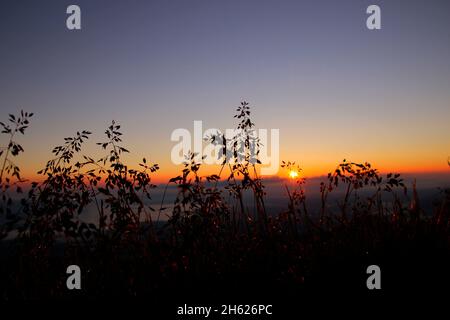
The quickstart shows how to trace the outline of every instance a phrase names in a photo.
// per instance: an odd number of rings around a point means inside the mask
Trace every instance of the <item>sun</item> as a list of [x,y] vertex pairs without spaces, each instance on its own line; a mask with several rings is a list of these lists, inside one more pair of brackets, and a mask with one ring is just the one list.
[[292,169],[289,173],[289,177],[292,179],[293,179],[297,178],[299,174],[298,173],[297,171],[293,170]]

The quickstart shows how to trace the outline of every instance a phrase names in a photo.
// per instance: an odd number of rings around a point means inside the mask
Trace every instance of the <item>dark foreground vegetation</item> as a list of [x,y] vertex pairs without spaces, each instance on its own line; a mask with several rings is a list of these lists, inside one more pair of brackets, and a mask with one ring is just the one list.
[[[8,123],[0,123],[4,134],[9,140],[1,152],[0,296],[2,300],[15,300],[126,297],[130,298],[198,292],[204,296],[213,296],[227,289],[233,289],[231,296],[256,292],[272,295],[313,290],[366,291],[367,265],[378,264],[383,272],[383,291],[445,287],[448,283],[450,244],[449,232],[450,192],[443,190],[439,201],[435,203],[433,212],[423,212],[415,186],[405,186],[400,174],[381,175],[372,165],[342,161],[320,186],[321,205],[311,212],[302,177],[285,188],[289,199],[284,212],[266,212],[264,182],[258,175],[258,161],[252,161],[247,150],[252,143],[258,148],[259,140],[251,141],[253,126],[248,105],[245,101],[237,110],[236,117],[240,131],[231,145],[222,145],[225,155],[230,147],[232,156],[240,163],[224,162],[218,175],[201,176],[195,154],[189,155],[181,174],[168,182],[177,186],[178,195],[173,205],[152,202],[153,176],[157,174],[158,165],[148,163],[145,158],[135,170],[122,161],[122,154],[128,151],[121,144],[120,126],[114,122],[107,128],[105,141],[98,144],[106,155],[99,160],[83,155],[81,149],[91,133],[84,130],[64,140],[64,144],[53,149],[53,157],[39,173],[43,178],[41,183],[24,181],[13,159],[24,151],[16,141],[25,132],[32,114],[23,112],[18,116],[10,115]],[[73,264],[80,265],[82,272],[82,291],[66,289],[66,267]],[[97,223],[88,224],[79,218],[91,205],[96,209]],[[336,203],[330,203],[330,194],[342,190],[342,198]],[[282,162],[283,170],[301,171],[294,163]],[[251,210],[244,195],[250,193],[252,197]],[[160,221],[159,217],[167,213],[171,218],[166,222]],[[220,144],[221,137],[214,136],[210,140]],[[217,182],[225,176],[225,187]]]

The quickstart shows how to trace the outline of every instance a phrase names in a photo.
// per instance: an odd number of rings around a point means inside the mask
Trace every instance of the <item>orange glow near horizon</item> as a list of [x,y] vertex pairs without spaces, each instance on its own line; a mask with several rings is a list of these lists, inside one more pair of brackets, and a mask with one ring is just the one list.
[[[380,174],[395,173],[414,175],[429,174],[450,174],[450,166],[445,162],[443,162],[438,165],[414,165],[410,164],[397,167],[393,166],[383,165],[378,166],[374,162],[373,167],[378,169]],[[160,165],[160,170],[150,174],[153,183],[158,184],[165,184],[172,178],[183,174],[182,173],[183,165],[177,166],[170,164],[165,165]],[[328,172],[333,172],[338,164],[338,162],[334,165],[327,165],[323,164],[312,166],[303,165],[302,168],[303,176],[310,179],[327,175]],[[22,177],[28,181],[33,181],[40,182],[44,180],[46,176],[39,175],[29,167],[22,166]],[[261,178],[272,179],[270,178],[291,179],[295,179],[299,177],[299,173],[294,170],[287,172],[281,168],[276,176],[264,176]],[[203,176],[214,174],[218,175],[220,171],[220,165],[202,165],[200,169],[199,174]],[[226,178],[229,173],[229,169],[226,167],[222,170],[221,179]]]

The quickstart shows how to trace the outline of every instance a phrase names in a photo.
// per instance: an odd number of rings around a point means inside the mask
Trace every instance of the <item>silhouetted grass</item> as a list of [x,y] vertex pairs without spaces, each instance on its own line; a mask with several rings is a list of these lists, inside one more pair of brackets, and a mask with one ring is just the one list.
[[[259,288],[276,287],[302,289],[353,285],[358,288],[365,285],[365,268],[370,264],[378,264],[395,269],[409,264],[424,266],[437,277],[448,266],[450,194],[447,189],[432,213],[424,214],[414,185],[409,203],[402,200],[401,194],[409,194],[400,174],[382,175],[368,163],[359,164],[344,160],[320,185],[320,206],[313,210],[307,206],[308,196],[304,189],[304,178],[296,178],[295,185],[285,184],[288,201],[284,212],[266,212],[264,181],[258,174],[259,163],[251,160],[248,150],[251,143],[259,147],[259,141],[251,141],[253,127],[248,104],[244,101],[237,110],[239,132],[231,146],[232,162],[223,162],[218,175],[201,176],[197,155],[189,153],[182,172],[167,183],[178,188],[177,198],[169,210],[164,200],[160,203],[152,203],[152,193],[157,186],[151,182],[160,167],[143,159],[136,170],[123,162],[122,155],[129,151],[122,146],[120,126],[114,120],[105,132],[106,140],[97,144],[104,152],[103,158],[97,159],[81,154],[82,147],[92,132],[80,131],[53,149],[53,157],[40,172],[43,182],[25,182],[13,161],[23,150],[16,140],[18,134],[24,134],[32,114],[22,112],[19,116],[10,115],[8,124],[0,123],[9,141],[1,152],[0,184],[2,196],[0,233],[1,237],[0,292],[2,299],[30,299],[117,296],[131,297],[202,288],[213,284],[218,288]],[[65,268],[71,264],[79,264],[83,273],[83,290],[79,293],[69,292],[65,285]],[[87,224],[79,217],[89,206],[95,206],[97,223]],[[212,136],[211,141],[222,146],[224,155],[230,151],[222,136]],[[342,199],[330,205],[329,195],[339,189],[343,191]],[[301,171],[295,163],[283,161],[282,168],[291,171]],[[253,196],[251,211],[244,195],[249,193]],[[398,287],[408,283],[407,278],[397,280]],[[159,221],[162,214],[169,214],[168,222]],[[24,194],[21,185],[25,183],[31,185]],[[217,183],[222,176],[225,188]]]

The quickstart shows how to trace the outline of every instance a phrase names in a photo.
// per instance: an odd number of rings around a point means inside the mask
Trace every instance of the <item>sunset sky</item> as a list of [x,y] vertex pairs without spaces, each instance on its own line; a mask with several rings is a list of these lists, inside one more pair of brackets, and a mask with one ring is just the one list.
[[[309,176],[325,174],[344,158],[354,161],[368,161],[383,171],[418,172],[444,172],[449,170],[447,160],[450,155],[450,2],[443,0],[424,0],[286,1],[244,0],[72,1],[1,1],[0,9],[0,118],[5,121],[9,113],[16,113],[22,109],[35,114],[27,135],[20,138],[25,150],[19,161],[26,176],[32,178],[51,156],[51,149],[79,130],[86,129],[95,132],[84,150],[86,154],[101,156],[95,142],[102,141],[104,128],[114,119],[122,125],[125,146],[133,153],[127,158],[134,164],[144,157],[161,165],[161,178],[176,175],[176,166],[171,163],[170,152],[175,143],[169,140],[172,130],[179,128],[193,129],[193,120],[202,120],[205,128],[233,128],[233,115],[241,100],[249,100],[257,128],[280,129],[280,159],[297,161]],[[71,4],[80,5],[82,13],[82,31],[69,31],[66,27],[66,7]],[[366,7],[371,4],[380,5],[382,12],[382,30],[371,31],[366,28]]]

